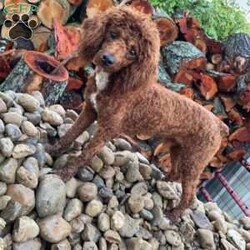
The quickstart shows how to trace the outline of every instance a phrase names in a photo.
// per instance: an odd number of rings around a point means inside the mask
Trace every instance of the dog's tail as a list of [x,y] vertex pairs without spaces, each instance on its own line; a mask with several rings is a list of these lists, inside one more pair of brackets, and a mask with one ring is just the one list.
[[219,121],[219,125],[220,133],[222,137],[225,137],[229,135],[229,127],[224,123],[225,122]]

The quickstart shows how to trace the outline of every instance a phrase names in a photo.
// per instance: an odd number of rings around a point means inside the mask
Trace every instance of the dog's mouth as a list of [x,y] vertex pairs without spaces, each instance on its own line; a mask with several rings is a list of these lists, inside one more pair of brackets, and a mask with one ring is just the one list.
[[97,62],[93,62],[93,65],[95,69],[95,73],[104,72],[111,73],[115,72],[113,71],[101,64],[102,65],[95,63]]
[[113,73],[117,71],[116,66],[116,64],[114,63],[111,64],[104,61],[102,57],[104,56],[102,55],[98,55],[94,58],[93,63],[94,64],[96,68],[101,69],[101,70],[109,73]]

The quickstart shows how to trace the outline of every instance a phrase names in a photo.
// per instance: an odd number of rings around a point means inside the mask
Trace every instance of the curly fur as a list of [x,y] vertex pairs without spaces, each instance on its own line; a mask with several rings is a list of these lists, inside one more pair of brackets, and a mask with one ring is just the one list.
[[[228,133],[228,128],[217,117],[195,102],[169,90],[157,83],[157,71],[160,54],[160,40],[157,28],[152,20],[140,13],[127,7],[113,8],[96,17],[87,19],[83,22],[83,37],[81,47],[81,56],[91,62],[95,62],[97,69],[97,74],[104,72],[108,73],[108,78],[105,87],[101,89],[97,89],[95,76],[89,79],[85,93],[85,106],[78,119],[69,131],[54,145],[47,149],[54,153],[58,152],[70,145],[93,121],[97,119],[99,129],[79,157],[71,158],[65,167],[56,172],[66,180],[76,173],[79,167],[89,162],[96,153],[104,146],[106,142],[124,133],[132,137],[139,133],[150,136],[160,136],[166,139],[174,139],[175,143],[170,149],[172,168],[167,179],[173,181],[181,181],[183,189],[182,197],[179,205],[170,212],[169,216],[176,218],[180,216],[185,209],[189,207],[194,197],[200,174],[218,150],[223,136]],[[103,65],[101,59],[103,54],[108,52],[115,56],[116,62],[110,66]],[[136,52],[136,56],[131,57],[130,45]]]

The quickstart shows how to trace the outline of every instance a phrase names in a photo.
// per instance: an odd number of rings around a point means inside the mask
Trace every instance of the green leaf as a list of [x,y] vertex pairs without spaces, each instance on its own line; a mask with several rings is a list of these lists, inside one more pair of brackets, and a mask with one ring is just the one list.
[[[200,22],[206,33],[210,36],[216,39],[223,40],[231,34],[235,32],[243,32],[250,33],[250,23],[246,17],[245,11],[241,10],[239,6],[235,0],[151,0],[151,3],[155,6],[162,8],[170,15],[174,14],[179,10],[189,10],[191,15],[197,18]],[[250,5],[250,0],[248,0],[248,4]]]

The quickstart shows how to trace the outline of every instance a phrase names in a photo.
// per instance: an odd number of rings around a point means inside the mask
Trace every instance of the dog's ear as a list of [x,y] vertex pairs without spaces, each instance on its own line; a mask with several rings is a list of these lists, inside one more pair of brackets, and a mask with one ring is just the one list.
[[105,37],[105,33],[106,27],[108,21],[106,13],[101,13],[91,18],[87,18],[83,21],[82,28],[82,41],[80,47],[80,56],[82,56],[86,61],[90,62],[94,59],[93,58],[98,51],[101,47],[102,44]]

